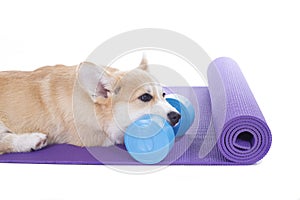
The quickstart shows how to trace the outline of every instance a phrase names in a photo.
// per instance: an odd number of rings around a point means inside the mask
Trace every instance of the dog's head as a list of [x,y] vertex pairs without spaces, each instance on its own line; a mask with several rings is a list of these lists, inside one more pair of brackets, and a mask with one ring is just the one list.
[[165,94],[161,85],[152,77],[148,71],[148,65],[146,60],[144,57],[141,64],[133,70],[124,72],[110,67],[103,67],[87,62],[82,63],[79,67],[78,79],[82,87],[87,93],[98,108],[95,114],[105,116],[104,113],[110,112],[112,119],[118,127],[123,130],[138,118],[145,114],[154,114],[159,115],[164,118],[173,126],[179,121],[180,115],[175,108],[170,105],[165,99]]

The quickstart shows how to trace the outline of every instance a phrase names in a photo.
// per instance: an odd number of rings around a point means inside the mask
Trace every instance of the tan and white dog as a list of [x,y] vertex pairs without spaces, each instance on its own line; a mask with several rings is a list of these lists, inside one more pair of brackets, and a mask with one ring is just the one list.
[[124,131],[130,123],[146,113],[157,114],[168,120],[171,125],[175,125],[180,118],[180,114],[163,98],[165,94],[162,88],[148,72],[148,66],[144,57],[139,67],[133,70],[125,72],[109,67],[102,67],[88,62],[84,62],[77,66],[66,66],[60,65],[43,67],[31,72],[12,71],[0,72],[0,154],[12,152],[26,152],[40,149],[50,144],[65,143],[81,146],[107,146],[123,142]]

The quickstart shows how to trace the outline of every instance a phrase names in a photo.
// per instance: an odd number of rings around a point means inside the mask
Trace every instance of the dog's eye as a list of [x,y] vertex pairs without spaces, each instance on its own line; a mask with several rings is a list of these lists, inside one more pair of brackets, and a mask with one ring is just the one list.
[[152,100],[153,97],[149,94],[147,93],[144,94],[139,97],[140,100],[144,102],[148,102]]
[[162,93],[162,97],[164,98],[166,94],[167,93]]

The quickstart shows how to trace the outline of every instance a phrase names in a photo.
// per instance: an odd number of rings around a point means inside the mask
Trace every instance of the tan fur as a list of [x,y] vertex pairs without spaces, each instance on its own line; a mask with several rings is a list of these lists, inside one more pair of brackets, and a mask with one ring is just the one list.
[[[122,72],[113,68],[105,68],[105,76],[110,82],[104,86],[109,88],[107,97],[99,96],[92,98],[78,79],[80,68],[84,63],[78,66],[66,66],[60,65],[43,67],[31,72],[12,71],[10,72],[0,72],[0,153],[12,152],[11,142],[6,139],[9,134],[20,134],[37,132],[47,134],[47,144],[60,143],[67,143],[80,146],[95,146],[99,145],[106,146],[123,142],[123,131],[131,122],[147,112],[151,112],[153,105],[158,101],[165,101],[162,97],[162,89],[146,71],[147,61],[143,59],[140,67],[129,72]],[[147,92],[153,96],[153,101],[147,104],[138,100],[139,96]],[[166,118],[166,114],[161,112],[158,107],[156,112]],[[170,106],[169,109],[175,111]],[[42,148],[38,145],[37,149]]]
[[41,132],[47,134],[50,143],[54,143],[58,140],[68,142],[69,135],[64,134],[60,135],[61,132],[65,132],[67,131],[74,132],[74,129],[72,113],[72,105],[70,105],[72,94],[76,72],[76,66],[70,67],[60,65],[52,67],[44,67],[32,72],[0,72],[0,96],[0,109],[2,113],[6,113],[6,117],[2,119],[3,124],[15,133]]

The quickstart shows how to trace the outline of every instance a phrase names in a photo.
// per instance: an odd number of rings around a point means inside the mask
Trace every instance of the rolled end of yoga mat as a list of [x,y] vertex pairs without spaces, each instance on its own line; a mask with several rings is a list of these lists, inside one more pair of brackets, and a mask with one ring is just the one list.
[[212,119],[216,135],[218,148],[227,160],[237,163],[246,164],[251,164],[255,163],[264,157],[270,148],[272,139],[271,132],[255,99],[237,63],[229,58],[223,57],[215,60],[211,63],[208,69],[208,81],[211,100],[212,112]]

